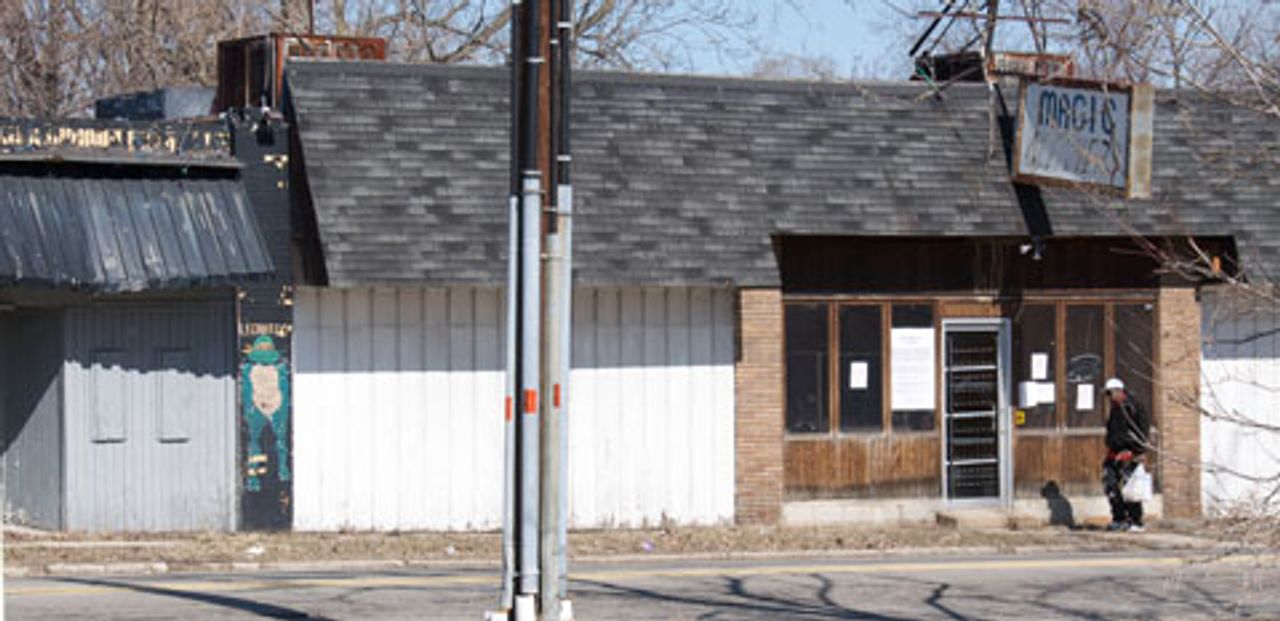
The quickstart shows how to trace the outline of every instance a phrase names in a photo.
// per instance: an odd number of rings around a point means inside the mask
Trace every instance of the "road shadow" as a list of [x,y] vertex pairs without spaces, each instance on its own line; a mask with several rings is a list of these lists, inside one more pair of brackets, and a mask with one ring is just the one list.
[[808,576],[818,581],[817,602],[805,602],[750,590],[744,578],[728,577],[723,579],[724,586],[719,593],[709,594],[686,595],[605,581],[585,580],[572,580],[577,585],[587,585],[615,596],[649,602],[680,604],[713,608],[714,611],[696,616],[700,620],[739,619],[746,613],[752,619],[830,619],[874,621],[916,621],[913,617],[892,616],[860,610],[840,605],[832,599],[831,594],[835,587],[833,580],[817,574]]
[[[992,582],[984,587],[967,581],[875,573],[858,577],[816,573],[790,575],[786,580],[767,575],[708,577],[704,589],[688,583],[676,587],[634,585],[610,581],[574,579],[574,589],[585,601],[600,596],[617,599],[609,604],[610,609],[628,609],[634,606],[662,610],[662,605],[685,606],[702,610],[681,610],[677,617],[707,620],[763,620],[767,619],[899,621],[924,618],[957,621],[1000,618],[1055,619],[1074,621],[1113,621],[1154,618],[1241,618],[1259,612],[1236,597],[1230,587],[1240,576],[1222,575],[1217,583],[1186,573],[1190,566],[1165,575],[1140,574],[1066,576],[1042,586],[1018,584],[1016,575],[992,575]],[[901,598],[885,597],[885,593],[902,593]]]
[[239,597],[194,591],[153,586],[139,583],[100,579],[62,578],[58,581],[84,585],[129,591],[151,595],[192,601],[251,614],[264,618],[277,619],[302,619],[318,621],[336,621],[327,617],[313,615],[305,611]]

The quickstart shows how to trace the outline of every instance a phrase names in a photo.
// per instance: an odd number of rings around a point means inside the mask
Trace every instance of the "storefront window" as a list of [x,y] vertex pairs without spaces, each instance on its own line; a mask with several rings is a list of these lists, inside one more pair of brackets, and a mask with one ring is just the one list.
[[936,383],[936,362],[933,306],[928,304],[894,304],[892,308],[891,339],[891,353],[892,366],[890,375],[892,408],[892,428],[896,431],[928,431],[934,429],[936,420],[933,388]]
[[1114,312],[1115,321],[1114,328],[1115,367],[1116,375],[1126,384],[1127,392],[1147,407],[1148,411],[1154,411],[1152,399],[1154,349],[1153,344],[1154,309],[1152,303],[1117,305]]
[[1066,425],[1071,428],[1102,427],[1105,421],[1100,409],[1102,384],[1105,380],[1105,306],[1099,305],[1067,305],[1065,332],[1067,349],[1066,376]]
[[882,351],[883,339],[882,310],[880,306],[839,306],[840,347],[839,352],[840,376],[840,431],[877,431],[883,429],[883,359]]
[[1056,415],[1056,359],[1057,353],[1056,332],[1056,307],[1050,304],[1030,304],[1023,306],[1012,322],[1013,373],[1017,409],[1023,411],[1023,422],[1021,426],[1025,428],[1053,428],[1057,426]]
[[823,304],[790,304],[785,306],[786,374],[786,427],[790,433],[826,433],[829,428],[827,404],[828,384],[828,306]]

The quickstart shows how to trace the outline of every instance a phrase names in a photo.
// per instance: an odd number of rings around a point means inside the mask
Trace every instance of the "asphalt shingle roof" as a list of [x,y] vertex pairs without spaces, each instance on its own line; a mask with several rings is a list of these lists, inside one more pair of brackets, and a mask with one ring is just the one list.
[[[1027,236],[1028,227],[1009,176],[1002,146],[989,158],[988,90],[984,84],[956,84],[936,99],[915,83],[821,83],[617,74],[575,75],[572,127],[576,281],[587,285],[779,284],[771,237],[781,234],[903,236]],[[366,63],[298,62],[289,65],[288,82],[330,285],[377,283],[496,284],[505,280],[506,197],[508,189],[508,73],[502,69]],[[1253,274],[1280,275],[1279,142],[1276,122],[1190,94],[1176,101],[1166,94],[1157,96],[1152,200],[1128,202],[1065,190],[1044,189],[1041,196],[1055,236],[1117,235],[1125,226],[1145,235],[1234,235],[1245,267]],[[1012,115],[1017,93],[1004,91]]]

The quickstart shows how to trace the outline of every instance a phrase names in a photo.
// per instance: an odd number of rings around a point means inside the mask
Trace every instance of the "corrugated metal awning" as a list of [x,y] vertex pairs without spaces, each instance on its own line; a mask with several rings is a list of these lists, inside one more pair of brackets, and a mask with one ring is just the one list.
[[179,168],[166,169],[29,163],[0,165],[0,285],[27,285],[109,292],[235,284],[251,277],[269,274],[274,269],[241,183],[234,171]]

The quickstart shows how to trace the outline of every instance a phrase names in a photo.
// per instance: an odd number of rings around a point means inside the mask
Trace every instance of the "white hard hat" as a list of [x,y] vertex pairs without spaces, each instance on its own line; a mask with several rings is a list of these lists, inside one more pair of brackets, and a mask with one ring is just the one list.
[[1125,387],[1123,382],[1118,378],[1113,377],[1107,380],[1104,386],[1104,390],[1108,391],[1117,390],[1124,390]]

